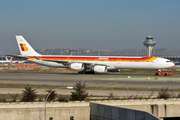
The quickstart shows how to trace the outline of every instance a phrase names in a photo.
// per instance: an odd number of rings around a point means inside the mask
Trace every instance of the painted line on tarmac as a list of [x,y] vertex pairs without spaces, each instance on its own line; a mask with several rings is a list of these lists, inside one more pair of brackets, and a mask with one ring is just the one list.
[[13,81],[3,81],[1,82],[0,83],[11,83]]
[[149,78],[92,78],[92,80],[130,80],[143,81],[180,81],[180,78],[161,78],[159,77],[158,79],[153,77],[154,78],[147,77]]
[[107,82],[108,84],[112,84],[111,88],[112,87],[116,87],[120,85],[121,84],[117,84],[120,82]]
[[120,85],[118,84],[114,85],[110,87],[116,87]]
[[117,84],[119,82],[106,82],[109,84]]

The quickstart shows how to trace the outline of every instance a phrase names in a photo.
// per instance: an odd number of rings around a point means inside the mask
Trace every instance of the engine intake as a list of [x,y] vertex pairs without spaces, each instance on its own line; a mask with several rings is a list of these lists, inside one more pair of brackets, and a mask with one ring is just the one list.
[[83,63],[73,63],[69,65],[69,68],[73,70],[84,70],[84,66]]
[[107,71],[107,67],[105,66],[97,66],[99,65],[93,67],[93,71],[96,73],[106,73]]

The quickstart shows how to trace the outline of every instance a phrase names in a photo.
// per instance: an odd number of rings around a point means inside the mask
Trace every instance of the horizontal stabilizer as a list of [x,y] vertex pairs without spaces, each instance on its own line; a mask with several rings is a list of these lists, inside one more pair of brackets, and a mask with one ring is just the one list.
[[29,58],[24,56],[18,55],[6,54],[4,55],[14,57],[24,59],[29,59]]

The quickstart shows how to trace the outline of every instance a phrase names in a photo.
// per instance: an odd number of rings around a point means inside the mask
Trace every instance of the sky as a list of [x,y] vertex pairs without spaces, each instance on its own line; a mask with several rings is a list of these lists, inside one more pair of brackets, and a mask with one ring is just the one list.
[[34,49],[55,48],[74,48],[97,49],[143,49],[147,48],[143,44],[147,36],[151,35],[157,43],[154,48],[159,49],[163,48],[174,49],[180,49],[180,0],[37,0],[0,0],[0,51],[19,51],[16,41],[15,35],[22,35],[30,44]]

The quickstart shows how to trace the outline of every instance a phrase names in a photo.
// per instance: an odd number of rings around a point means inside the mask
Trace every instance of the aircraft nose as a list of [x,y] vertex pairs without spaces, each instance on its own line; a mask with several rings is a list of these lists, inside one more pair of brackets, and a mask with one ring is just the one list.
[[172,65],[172,67],[175,67],[176,66],[173,62]]

